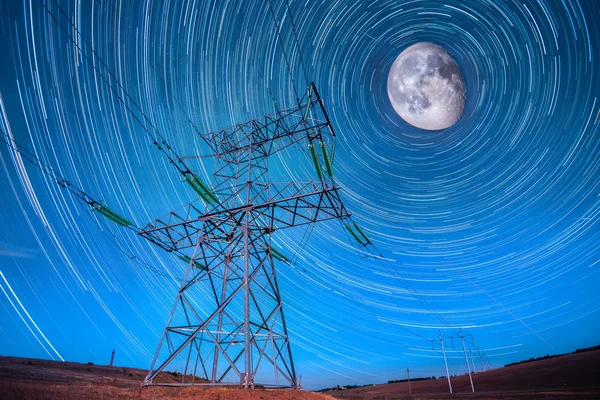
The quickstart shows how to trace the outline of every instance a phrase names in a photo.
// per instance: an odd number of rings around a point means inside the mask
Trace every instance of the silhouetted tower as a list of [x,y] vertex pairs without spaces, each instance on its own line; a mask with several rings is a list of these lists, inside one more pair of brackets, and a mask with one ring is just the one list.
[[[216,157],[212,185],[203,182],[193,173],[185,175],[186,181],[198,195],[199,199],[149,224],[139,233],[168,251],[189,252],[182,258],[188,262],[188,268],[175,301],[154,359],[145,381],[146,385],[153,384],[154,378],[171,364],[183,365],[183,384],[230,384],[235,380],[245,387],[253,387],[256,376],[267,377],[267,369],[274,378],[270,385],[298,387],[274,262],[288,262],[286,256],[272,246],[271,235],[276,231],[333,219],[346,219],[350,216],[342,204],[333,176],[330,152],[335,137],[321,100],[314,84],[310,84],[307,92],[297,106],[202,136]],[[301,160],[310,164],[317,179],[306,182],[274,182],[269,180],[269,158],[285,148],[288,155],[294,152],[292,146],[307,153]],[[365,244],[368,240],[360,228],[348,221],[346,228]],[[199,382],[196,376],[206,379],[207,383]]]
[[469,348],[469,354],[472,366],[472,371],[474,375],[476,373],[476,369],[475,364],[473,358],[472,348]]
[[[363,256],[371,256],[375,248],[360,227],[352,221],[339,196],[340,187],[334,182],[332,165],[335,136],[322,101],[314,84],[307,81],[307,90],[294,107],[200,136],[207,144],[214,162],[214,172],[210,183],[202,181],[200,173],[191,169],[186,160],[205,156],[180,157],[83,36],[65,11],[57,4],[39,3],[51,22],[58,25],[77,50],[140,126],[156,148],[164,155],[197,196],[195,200],[140,228],[130,220],[89,195],[33,153],[17,143],[7,132],[2,132],[1,140],[62,187],[87,204],[93,211],[134,232],[178,257],[188,265],[144,384],[161,384],[153,380],[168,367],[183,371],[181,385],[222,385],[238,383],[247,388],[253,387],[257,377],[267,386],[298,387],[274,262],[289,262],[283,253],[272,246],[271,235],[279,230],[313,224],[332,219],[342,220],[346,230],[359,246],[367,249]],[[268,159],[284,149],[287,155],[303,155],[314,171],[314,179],[306,182],[270,180]],[[278,25],[271,7],[280,43],[283,47]]]
[[439,339],[441,344],[446,373],[449,388],[449,392],[452,394],[453,393],[452,389],[451,380],[448,367],[445,351],[444,340],[442,335],[440,332],[440,339]]
[[464,341],[464,337],[461,330],[460,335],[460,337],[463,350],[463,352],[468,373],[472,390],[472,392],[475,392],[472,376],[468,358],[466,352],[465,344]]
[[115,351],[113,348],[111,355],[111,357],[109,367],[113,367],[114,357]]

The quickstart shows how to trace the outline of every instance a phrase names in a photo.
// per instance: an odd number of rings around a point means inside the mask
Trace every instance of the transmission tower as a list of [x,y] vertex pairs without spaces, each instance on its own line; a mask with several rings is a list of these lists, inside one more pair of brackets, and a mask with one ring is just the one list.
[[[450,394],[454,392],[453,391],[449,372],[444,343],[445,340],[450,340],[452,344],[452,348],[454,348],[454,339],[460,339],[463,353],[472,391],[475,392],[475,390],[472,376],[472,372],[467,355],[467,351],[465,345],[465,337],[470,337],[472,346],[474,343],[472,334],[463,334],[462,330],[459,330],[458,335],[444,338],[441,332],[440,333],[439,339],[435,339],[431,340],[433,346],[434,343],[439,341],[441,345],[442,352]],[[475,371],[473,366],[473,373]]]
[[[194,174],[186,175],[186,181],[198,193],[199,199],[147,225],[139,234],[169,251],[190,251],[185,258],[189,264],[145,383],[151,385],[160,372],[179,360],[184,365],[182,383],[216,385],[237,381],[244,387],[254,387],[256,377],[264,379],[267,369],[274,378],[274,386],[298,386],[277,278],[274,260],[286,262],[287,258],[271,244],[271,236],[275,231],[335,219],[350,218],[339,197],[340,187],[334,183],[330,152],[335,136],[316,86],[312,82],[299,105],[202,136],[216,157],[212,185],[205,184]],[[269,158],[278,152],[291,146],[307,149],[307,161],[311,163],[317,179],[306,182],[274,182],[269,180]],[[368,240],[357,226],[346,225],[365,244]]]
[[[271,237],[276,231],[338,219],[358,246],[368,250],[358,253],[364,256],[372,255],[374,247],[362,229],[354,222],[340,199],[340,188],[333,178],[334,132],[314,82],[309,84],[306,92],[293,107],[207,134],[199,134],[210,150],[215,170],[209,183],[202,181],[198,172],[189,168],[185,160],[202,156],[180,157],[168,143],[78,30],[57,3],[53,0],[50,4],[39,2],[45,11],[61,29],[108,87],[122,103],[197,196],[195,200],[140,228],[66,179],[56,170],[14,140],[11,133],[2,131],[0,137],[18,157],[29,161],[59,185],[87,204],[93,211],[134,232],[186,262],[188,266],[169,315],[144,385],[161,385],[160,372],[181,368],[183,380],[177,385],[238,385],[251,389],[256,384],[273,387],[299,387],[294,366],[274,260],[285,263],[289,259],[272,245]],[[314,179],[306,182],[269,180],[269,159],[283,150],[293,154],[302,154],[314,171]]]

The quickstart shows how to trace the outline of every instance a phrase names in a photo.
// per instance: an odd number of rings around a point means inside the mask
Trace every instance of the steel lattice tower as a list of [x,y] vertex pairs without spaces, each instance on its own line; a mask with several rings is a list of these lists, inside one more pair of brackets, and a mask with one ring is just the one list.
[[[183,257],[188,267],[144,385],[159,384],[153,380],[177,360],[183,367],[182,385],[202,384],[213,385],[239,383],[245,387],[254,387],[255,377],[261,380],[269,374],[275,378],[265,386],[298,386],[277,278],[274,260],[286,262],[287,258],[271,245],[271,234],[278,230],[334,219],[343,219],[350,216],[344,207],[333,179],[330,151],[335,136],[316,86],[311,83],[307,92],[296,107],[283,110],[202,136],[216,158],[212,188],[191,172],[184,177],[200,198],[147,225],[140,234],[168,251],[189,252]],[[318,179],[310,182],[269,182],[268,157],[291,145],[306,148]]]
[[[333,178],[332,164],[334,153],[335,135],[321,99],[314,83],[310,83],[304,96],[298,99],[296,106],[214,132],[200,135],[210,149],[214,170],[210,184],[203,182],[197,172],[189,168],[186,160],[203,156],[180,157],[95,51],[56,2],[49,4],[39,1],[42,7],[148,136],[154,145],[168,160],[197,195],[195,200],[141,228],[68,180],[58,171],[16,141],[9,133],[1,131],[0,139],[20,158],[27,160],[60,186],[85,203],[95,212],[143,237],[186,262],[188,266],[178,291],[144,385],[161,385],[160,372],[182,368],[181,385],[240,385],[249,388],[257,384],[273,387],[298,387],[274,261],[289,262],[286,256],[272,246],[271,236],[275,231],[335,219],[344,221],[346,231],[359,246],[369,250],[360,255],[367,257],[374,249],[372,243],[346,210],[339,196],[340,189]],[[270,181],[268,159],[285,149],[290,154],[305,154],[304,160],[313,165],[315,179],[307,182],[288,181]],[[271,8],[280,43],[283,47],[278,24]]]
[[[159,373],[183,365],[181,385],[224,385],[239,384],[247,388],[257,385],[276,387],[299,387],[294,366],[274,261],[289,262],[286,257],[272,246],[271,235],[278,230],[317,223],[332,219],[341,220],[349,236],[355,240],[361,256],[384,259],[344,207],[339,195],[340,188],[333,178],[332,162],[334,153],[335,136],[323,103],[313,82],[309,84],[307,91],[294,107],[200,136],[207,144],[215,161],[211,184],[205,184],[184,160],[202,156],[180,157],[80,32],[75,24],[55,1],[39,1],[41,6],[113,94],[198,196],[195,200],[141,228],[71,182],[36,154],[15,141],[12,132],[0,130],[0,141],[5,142],[19,161],[28,160],[48,177],[99,214],[141,236],[185,261],[188,266],[178,291],[144,385],[161,385]],[[282,150],[292,148],[308,151],[306,159],[312,164],[317,179],[306,182],[275,182],[269,178],[269,158]],[[295,93],[296,87],[272,4],[268,1]],[[448,325],[409,283],[407,289],[447,326]],[[304,75],[308,82],[291,13],[286,3]],[[470,372],[461,331],[465,361]],[[397,279],[404,281],[400,275],[389,272]]]

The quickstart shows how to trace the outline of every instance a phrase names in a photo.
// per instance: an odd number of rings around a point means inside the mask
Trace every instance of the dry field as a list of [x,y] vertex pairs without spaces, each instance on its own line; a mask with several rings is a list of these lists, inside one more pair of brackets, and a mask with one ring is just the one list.
[[[0,357],[0,399],[38,399],[42,400],[75,399],[182,399],[219,400],[333,400],[328,396],[304,391],[282,390],[264,390],[246,391],[235,389],[217,389],[160,387],[140,388],[140,384],[146,374],[144,370],[131,368],[98,366],[74,363],[6,357]],[[474,381],[477,393],[471,394],[468,376],[452,377],[454,395],[448,395],[447,381],[443,379],[411,382],[413,396],[408,396],[408,383],[385,384],[355,389],[326,393],[337,398],[352,400],[397,400],[401,399],[428,400],[470,399],[475,400],[515,400],[600,399],[600,350],[597,350],[512,366],[475,374]],[[156,378],[165,383],[176,383],[182,378],[166,373]]]
[[[263,390],[245,391],[237,389],[218,389],[158,387],[142,388],[140,386],[147,371],[131,368],[98,366],[68,362],[62,362],[6,357],[0,357],[0,399],[6,400],[19,399],[52,400],[67,399],[71,400],[104,399],[183,399],[218,400],[332,400],[331,397],[306,391],[284,390]],[[181,374],[178,379],[167,372],[156,378],[162,383],[175,383],[181,380]]]
[[590,351],[521,364],[474,374],[473,378],[476,394],[471,393],[468,375],[451,378],[454,395],[449,395],[447,379],[440,379],[411,382],[412,396],[408,396],[408,382],[393,383],[327,393],[338,398],[353,400],[437,399],[519,400],[532,399],[587,399],[600,400],[600,350]]

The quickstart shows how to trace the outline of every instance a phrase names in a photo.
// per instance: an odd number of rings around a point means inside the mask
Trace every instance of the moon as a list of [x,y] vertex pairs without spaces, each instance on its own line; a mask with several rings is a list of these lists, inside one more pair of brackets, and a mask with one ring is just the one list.
[[466,90],[462,74],[456,62],[448,52],[438,45],[428,42],[420,42],[405,49],[395,60],[389,72],[387,86],[389,99],[396,112],[408,123],[418,128],[426,130],[441,130],[453,126],[462,116],[464,109],[466,97]]

